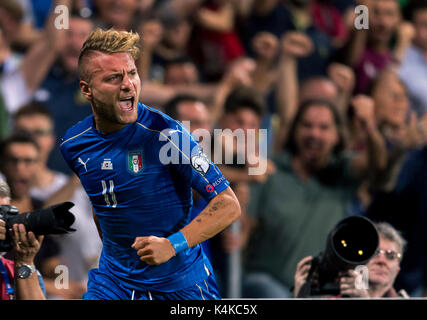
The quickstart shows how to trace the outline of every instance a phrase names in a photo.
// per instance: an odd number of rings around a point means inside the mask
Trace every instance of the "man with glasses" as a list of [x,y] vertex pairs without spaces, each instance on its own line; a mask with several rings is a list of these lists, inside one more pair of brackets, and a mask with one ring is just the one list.
[[68,178],[65,174],[55,171],[49,169],[47,165],[48,159],[51,152],[55,145],[55,139],[52,116],[44,105],[36,102],[33,102],[23,106],[14,114],[13,123],[14,131],[28,131],[36,141],[40,149],[40,160],[37,165],[38,169],[35,174],[35,178],[32,185],[30,192],[33,197],[39,200],[44,201],[53,193],[66,183]]
[[[38,253],[44,236],[37,236],[32,232],[27,232],[24,225],[20,224],[14,224],[12,230],[6,230],[6,222],[0,218],[0,242],[6,239],[7,232],[9,231],[13,242],[13,260],[3,258],[4,253],[0,251],[0,300],[9,300],[13,299],[28,300],[46,300],[43,279],[39,272],[34,267],[34,256]],[[0,179],[0,206],[10,204],[10,189],[6,182]]]
[[41,208],[42,203],[31,197],[29,192],[38,168],[38,164],[40,160],[40,148],[36,141],[28,134],[23,132],[19,132],[8,137],[3,140],[0,146],[0,170],[4,175],[11,190],[11,204],[17,207],[20,212],[26,212]]
[[[405,290],[396,291],[393,287],[396,278],[400,270],[400,264],[406,244],[405,240],[396,229],[387,223],[382,222],[375,224],[380,237],[378,250],[377,253],[366,265],[369,271],[368,285],[367,289],[356,287],[357,279],[360,273],[350,270],[340,278],[340,297],[343,296],[354,298],[410,298]],[[297,296],[308,275],[312,256],[303,258],[298,264],[295,276],[295,285],[294,296]]]
[[[28,132],[16,132],[5,138],[0,144],[0,170],[5,177],[11,192],[11,204],[18,208],[19,212],[23,213],[36,210],[42,208],[42,201],[37,200],[30,195],[30,189],[34,181],[35,177],[41,157],[40,148],[35,139]],[[60,250],[57,243],[50,236],[45,236],[40,249],[39,253],[35,256],[34,263],[36,267],[41,273],[44,278],[47,295],[49,299],[55,291],[54,281],[55,273],[55,267],[60,264],[59,256]],[[11,258],[8,253],[5,258]]]
[[356,289],[354,285],[357,274],[341,278],[341,294],[354,297],[387,298],[400,297],[407,298],[409,297],[405,290],[396,291],[393,287],[396,278],[400,270],[400,264],[406,244],[406,242],[397,230],[387,223],[383,222],[375,224],[380,237],[378,252],[366,265],[369,271],[369,288],[366,290]]
[[13,127],[15,131],[28,131],[37,142],[40,148],[40,159],[30,193],[33,198],[44,202],[44,207],[65,201],[72,201],[75,205],[71,210],[75,217],[74,227],[78,231],[61,237],[55,238],[55,242],[59,245],[61,253],[60,262],[68,267],[70,279],[68,290],[49,290],[57,299],[78,299],[86,290],[87,273],[90,267],[96,266],[102,245],[92,218],[92,209],[88,198],[77,177],[69,177],[65,174],[48,167],[48,159],[55,146],[54,121],[52,114],[43,103],[32,102],[21,107],[14,115]]

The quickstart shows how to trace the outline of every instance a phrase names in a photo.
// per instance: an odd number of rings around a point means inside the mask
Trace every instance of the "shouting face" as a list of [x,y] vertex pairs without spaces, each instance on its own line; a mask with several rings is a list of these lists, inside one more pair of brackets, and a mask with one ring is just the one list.
[[96,51],[89,56],[86,65],[88,69],[89,79],[80,82],[81,89],[83,94],[91,103],[95,119],[97,129],[104,133],[109,133],[119,130],[127,125],[136,121],[137,117],[137,104],[141,87],[141,83],[137,71],[134,60],[129,53],[123,52],[108,54]]
[[313,105],[305,111],[296,127],[295,135],[295,139],[298,155],[304,164],[308,167],[315,169],[322,167],[328,160],[338,142],[339,138],[337,127],[331,110],[328,107],[320,105]]

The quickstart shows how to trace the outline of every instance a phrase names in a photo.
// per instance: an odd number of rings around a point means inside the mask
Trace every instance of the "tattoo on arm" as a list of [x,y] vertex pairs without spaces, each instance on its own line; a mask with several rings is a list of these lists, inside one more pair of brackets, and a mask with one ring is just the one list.
[[200,214],[198,218],[197,217],[196,222],[199,222],[199,224],[202,220],[201,216],[212,216],[214,212],[218,210],[222,205],[224,201],[225,200],[219,200],[215,202],[206,210],[203,210]]

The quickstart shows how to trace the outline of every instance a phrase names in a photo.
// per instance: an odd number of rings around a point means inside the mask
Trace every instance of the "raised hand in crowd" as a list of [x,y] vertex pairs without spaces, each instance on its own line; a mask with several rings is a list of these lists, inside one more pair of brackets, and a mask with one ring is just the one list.
[[278,38],[274,35],[268,32],[263,31],[256,34],[252,41],[252,47],[257,57],[262,60],[266,60],[270,61],[275,59],[279,51],[279,42]]
[[411,149],[419,147],[427,146],[427,113],[425,114],[419,119],[415,112],[411,110],[408,121],[398,128],[393,128],[389,126],[384,126],[383,132],[386,138],[394,145],[401,148],[406,149]]
[[365,130],[371,131],[376,129],[375,109],[375,105],[374,101],[371,97],[364,95],[358,95],[353,98],[351,102],[353,107],[354,113],[356,118]]
[[416,33],[414,25],[410,22],[406,21],[402,21],[399,25],[397,29],[397,39],[396,46],[394,50],[394,56],[397,63],[399,64],[402,60],[406,52],[407,48],[411,45]]
[[164,30],[162,24],[157,19],[153,19],[142,23],[139,27],[139,33],[141,36],[141,41],[142,53],[139,59],[138,64],[138,68],[139,74],[141,79],[147,79],[150,77],[150,73],[152,58],[152,54],[154,49],[161,41],[163,36]]
[[305,34],[301,32],[295,31],[292,31],[285,33],[281,40],[281,55],[283,56],[300,57],[304,57],[310,54],[314,49],[314,45],[311,39]]
[[217,87],[215,95],[212,103],[210,107],[210,117],[212,123],[216,123],[223,114],[224,107],[224,103],[227,97],[232,90],[239,86],[252,86],[253,82],[252,76],[254,71],[256,67],[256,63],[253,59],[245,57],[237,59],[231,63]]
[[355,84],[355,74],[352,68],[340,63],[333,62],[328,66],[327,73],[329,78],[334,82],[338,89],[338,95],[336,100],[336,105],[344,120],[347,118],[347,111],[352,94]]
[[366,135],[367,148],[358,154],[353,161],[352,166],[355,171],[355,173],[359,175],[366,174],[371,170],[375,170],[375,172],[380,172],[385,169],[387,165],[388,157],[385,141],[378,129],[376,122],[375,111],[375,102],[371,97],[364,95],[358,95],[353,98],[351,102],[355,118],[359,125]]
[[308,36],[301,32],[292,31],[284,34],[280,40],[280,53],[277,79],[276,86],[276,96],[277,112],[280,122],[279,128],[275,135],[274,142],[274,148],[276,152],[280,152],[288,134],[288,130],[295,116],[299,102],[299,82],[297,70],[297,60],[310,54],[314,49],[314,45],[312,41]]

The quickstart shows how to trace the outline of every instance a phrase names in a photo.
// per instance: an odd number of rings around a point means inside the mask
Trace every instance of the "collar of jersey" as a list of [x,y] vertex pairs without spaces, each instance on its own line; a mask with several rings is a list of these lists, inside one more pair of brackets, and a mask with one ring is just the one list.
[[136,122],[126,125],[125,127],[117,131],[112,132],[107,134],[103,133],[97,129],[95,124],[94,117],[92,120],[92,126],[93,130],[95,133],[96,134],[103,139],[110,140],[119,138],[129,133],[129,129],[130,131],[134,126]]

